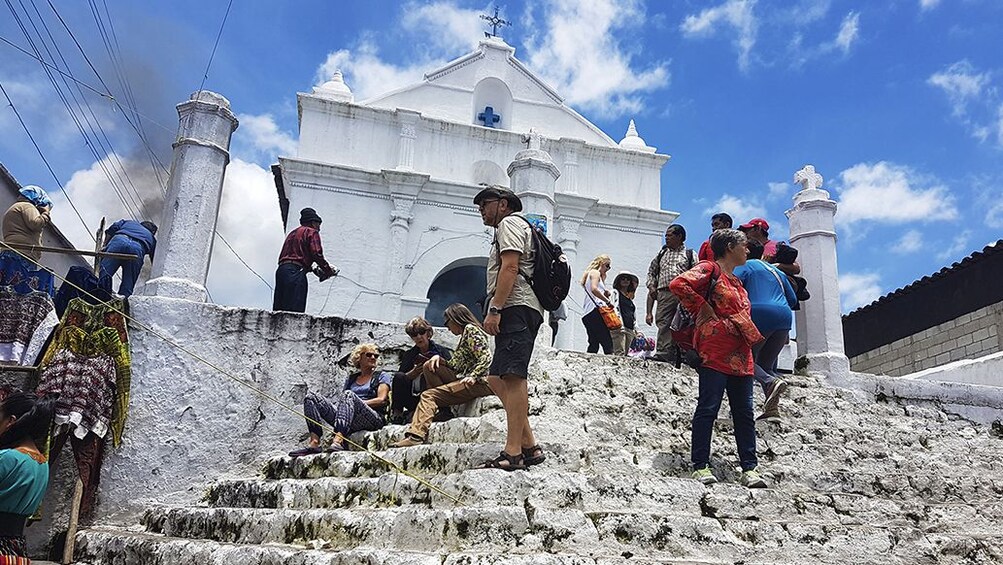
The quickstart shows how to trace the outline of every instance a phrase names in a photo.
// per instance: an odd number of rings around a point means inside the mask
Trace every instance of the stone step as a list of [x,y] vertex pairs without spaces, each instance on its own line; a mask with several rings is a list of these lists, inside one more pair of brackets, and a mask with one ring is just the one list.
[[83,530],[78,534],[76,556],[78,564],[103,565],[165,565],[179,563],[198,563],[202,565],[230,565],[236,564],[273,565],[529,565],[722,565],[733,562],[713,559],[659,558],[638,557],[629,552],[625,555],[606,557],[592,557],[569,554],[535,552],[526,548],[514,548],[518,553],[493,553],[451,552],[447,554],[381,550],[360,548],[337,551],[306,548],[282,544],[260,545],[242,545],[216,542],[208,540],[192,540],[104,527]]

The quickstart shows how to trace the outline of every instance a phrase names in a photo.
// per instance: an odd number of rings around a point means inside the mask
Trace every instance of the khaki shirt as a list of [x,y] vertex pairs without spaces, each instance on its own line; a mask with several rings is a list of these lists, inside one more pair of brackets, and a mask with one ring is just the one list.
[[491,246],[487,268],[487,291],[490,299],[494,296],[501,264],[500,252],[513,251],[520,253],[519,264],[519,271],[527,276],[517,275],[512,291],[503,307],[522,305],[530,307],[543,314],[544,310],[525,276],[533,277],[534,259],[533,238],[531,229],[527,221],[517,215],[509,215],[502,219],[495,231],[495,238]]
[[[3,242],[10,244],[17,244],[35,246],[41,246],[43,230],[50,223],[49,212],[42,212],[32,203],[24,199],[18,199],[7,211],[3,216],[2,225]],[[29,252],[25,250],[18,250],[36,260],[41,259],[41,251],[37,250]]]

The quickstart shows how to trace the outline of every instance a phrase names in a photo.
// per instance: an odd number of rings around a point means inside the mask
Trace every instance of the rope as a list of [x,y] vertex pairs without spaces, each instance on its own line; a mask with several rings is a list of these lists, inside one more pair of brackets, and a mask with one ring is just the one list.
[[[205,358],[175,342],[169,337],[155,329],[137,320],[122,310],[112,307],[113,311],[136,326],[159,338],[170,346],[186,354],[233,381],[249,389],[254,393],[278,406],[288,412],[322,428],[337,433],[335,429],[325,422],[319,422],[313,419],[251,383],[232,374]],[[372,457],[391,468],[396,472],[411,478],[435,492],[458,504],[462,504],[461,500],[432,484],[422,477],[412,473],[366,447],[356,443],[347,437],[342,436],[344,441],[359,451],[364,451]],[[69,281],[44,265],[0,240],[0,246],[15,253],[49,273],[62,282],[70,286],[85,295],[99,302],[102,302],[91,293]]]

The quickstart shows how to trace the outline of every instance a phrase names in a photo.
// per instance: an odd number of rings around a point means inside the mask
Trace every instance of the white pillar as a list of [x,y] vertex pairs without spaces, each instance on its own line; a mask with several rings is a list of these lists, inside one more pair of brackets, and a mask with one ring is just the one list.
[[[527,137],[528,148],[518,152],[506,170],[510,178],[510,189],[522,200],[523,208],[521,214],[532,220],[534,216],[545,218],[548,236],[554,231],[551,225],[554,217],[555,201],[555,186],[560,174],[549,153],[542,149],[542,137],[532,129]],[[537,343],[549,347],[551,343],[552,332],[545,317],[537,338]]]
[[189,100],[177,106],[180,119],[178,136],[175,143],[167,196],[158,236],[158,243],[150,280],[143,289],[143,294],[170,297],[202,302],[207,298],[206,283],[218,215],[225,170],[229,160],[228,149],[232,133],[239,126],[227,99],[218,94],[205,90],[192,94]]
[[795,182],[802,184],[803,189],[793,197],[794,207],[786,213],[790,223],[790,240],[792,245],[799,250],[798,260],[802,270],[801,276],[806,279],[811,298],[801,304],[801,310],[797,312],[799,352],[807,356],[809,371],[843,375],[849,371],[849,362],[844,352],[834,222],[837,205],[821,187],[823,180],[812,165],[807,165],[794,175]]
[[584,341],[584,328],[581,322],[581,307],[584,296],[578,281],[585,265],[591,258],[586,258],[583,262],[578,260],[578,245],[581,239],[579,232],[582,222],[599,199],[563,193],[557,193],[556,198],[556,216],[557,234],[551,238],[560,245],[571,267],[572,273],[571,290],[565,304],[568,319],[561,323],[555,344],[558,349],[575,350],[578,343]]

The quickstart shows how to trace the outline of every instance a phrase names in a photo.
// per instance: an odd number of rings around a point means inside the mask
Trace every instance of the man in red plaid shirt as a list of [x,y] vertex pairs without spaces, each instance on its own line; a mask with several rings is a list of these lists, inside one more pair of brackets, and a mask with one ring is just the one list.
[[319,231],[322,220],[313,208],[305,208],[301,210],[300,225],[287,235],[279,257],[279,265],[276,271],[273,307],[275,311],[305,312],[307,293],[307,272],[313,272],[322,281],[336,275],[339,271],[329,264],[324,257]]

